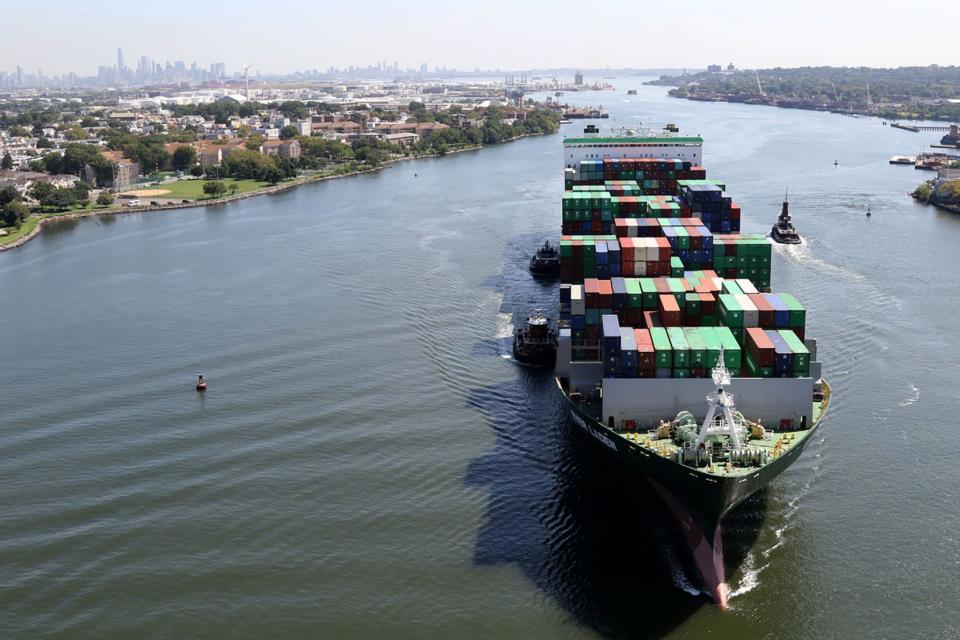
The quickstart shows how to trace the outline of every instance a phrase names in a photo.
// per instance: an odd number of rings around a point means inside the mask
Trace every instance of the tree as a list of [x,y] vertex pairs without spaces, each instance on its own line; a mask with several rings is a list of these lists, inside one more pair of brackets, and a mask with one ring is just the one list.
[[271,184],[276,184],[283,180],[284,175],[280,168],[275,165],[272,165],[263,172],[262,179]]
[[9,128],[8,132],[11,137],[25,137],[29,136],[29,131],[21,125],[14,125]]
[[205,173],[203,167],[198,164],[191,167],[190,172],[191,176],[200,177]]
[[88,134],[82,127],[78,126],[74,126],[67,129],[64,133],[64,135],[67,140],[75,141],[84,140],[88,138]]
[[65,210],[73,206],[77,203],[76,192],[72,189],[62,189],[58,188],[52,192],[46,201],[41,202],[41,204],[52,206],[61,211]]
[[249,137],[245,143],[246,149],[253,151],[259,151],[263,144],[264,140],[263,136],[259,134],[254,134]]
[[13,186],[8,186],[0,190],[0,206],[4,206],[10,202],[21,199],[19,193]]
[[5,204],[2,209],[2,218],[5,225],[10,226],[15,226],[19,227],[20,223],[25,220],[30,214],[28,207],[19,201],[15,200]]
[[236,195],[239,190],[239,186],[234,182],[230,184],[229,189],[229,193],[232,195]]
[[110,192],[106,190],[102,190],[97,197],[96,203],[101,206],[108,206],[114,203],[114,196]]
[[81,126],[87,128],[95,127],[99,124],[97,119],[93,117],[88,115],[83,118],[80,123]]
[[82,181],[78,181],[73,185],[72,190],[75,195],[76,202],[85,207],[89,202],[89,196],[90,186],[86,183]]
[[36,181],[30,187],[28,191],[28,196],[42,205],[46,203],[56,188],[48,182]]
[[285,101],[279,104],[278,108],[286,117],[294,119],[304,119],[309,117],[309,111],[303,103],[299,101]]
[[295,138],[299,133],[296,127],[291,125],[287,125],[282,128],[280,132],[280,139],[287,140]]
[[176,148],[172,156],[172,164],[173,168],[179,171],[183,171],[188,169],[196,163],[197,157],[196,150],[191,146],[184,145]]
[[4,170],[8,170],[12,169],[14,165],[12,157],[8,151],[3,156],[2,161],[0,161],[0,167]]
[[213,198],[221,197],[226,190],[226,186],[223,181],[215,180],[213,181],[208,181],[203,184],[203,192]]

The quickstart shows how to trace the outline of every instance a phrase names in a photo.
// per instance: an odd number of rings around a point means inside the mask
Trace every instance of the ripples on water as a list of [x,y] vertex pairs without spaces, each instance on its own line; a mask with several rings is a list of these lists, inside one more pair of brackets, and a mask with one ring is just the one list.
[[[461,637],[857,637],[866,629],[886,629],[895,637],[948,637],[955,621],[958,516],[953,504],[950,411],[954,402],[942,377],[957,364],[954,249],[960,238],[960,220],[913,204],[902,195],[923,177],[885,163],[909,138],[869,121],[813,113],[671,100],[649,86],[614,108],[615,123],[674,122],[706,136],[707,170],[724,179],[745,212],[745,231],[766,232],[787,186],[805,245],[775,249],[773,282],[805,303],[835,396],[823,431],[789,472],[730,514],[724,536],[733,600],[723,615],[704,600],[672,520],[644,484],[594,456],[568,428],[551,377],[510,361],[510,337],[532,307],[554,308],[555,288],[526,274],[528,255],[558,228],[560,139],[540,138],[220,207],[60,224],[19,250],[0,255],[0,324],[14,333],[0,344],[4,405],[0,428],[0,628],[4,637],[218,637]],[[193,376],[202,369],[212,386],[204,397],[192,392]],[[614,95],[568,97],[611,106]]]

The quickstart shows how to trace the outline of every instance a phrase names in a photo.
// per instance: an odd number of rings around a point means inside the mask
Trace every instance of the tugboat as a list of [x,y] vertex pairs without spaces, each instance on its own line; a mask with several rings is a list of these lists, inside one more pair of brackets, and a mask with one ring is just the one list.
[[561,263],[559,251],[546,240],[544,245],[538,249],[534,256],[530,258],[529,269],[532,274],[536,276],[555,277],[559,276]]
[[549,320],[543,315],[541,310],[535,309],[528,318],[526,326],[516,331],[514,339],[513,350],[514,357],[519,363],[541,367],[553,367],[555,362],[558,338],[557,331],[550,327]]
[[775,241],[782,244],[801,244],[801,238],[792,223],[792,219],[788,211],[788,198],[786,194],[782,205],[782,209],[779,215],[776,223],[772,226],[771,233],[771,238]]

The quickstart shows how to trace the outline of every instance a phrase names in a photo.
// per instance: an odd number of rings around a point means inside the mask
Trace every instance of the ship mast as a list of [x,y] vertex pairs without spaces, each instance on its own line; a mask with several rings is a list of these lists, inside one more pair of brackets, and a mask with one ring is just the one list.
[[725,391],[725,387],[731,385],[731,376],[724,363],[724,350],[722,345],[717,363],[712,372],[712,378],[717,390],[707,396],[708,410],[698,434],[697,444],[698,448],[705,443],[706,437],[713,434],[729,436],[731,449],[738,451],[743,446],[740,440],[740,435],[737,430],[737,424],[733,416],[734,403],[733,396]]

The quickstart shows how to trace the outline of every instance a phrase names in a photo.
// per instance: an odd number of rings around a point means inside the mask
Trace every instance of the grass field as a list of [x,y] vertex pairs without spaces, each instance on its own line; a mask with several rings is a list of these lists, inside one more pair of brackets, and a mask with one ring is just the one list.
[[28,234],[33,230],[37,223],[37,216],[29,216],[18,231],[12,227],[4,227],[8,234],[0,237],[0,245],[9,244]]
[[[183,180],[171,183],[152,185],[148,188],[164,190],[169,192],[156,197],[167,198],[200,199],[210,197],[203,193],[203,185],[206,180],[200,179],[193,180]],[[231,195],[230,189],[232,184],[236,184],[238,188],[238,193],[244,193],[268,186],[268,183],[251,180],[245,180],[223,179],[227,189],[225,195]]]

